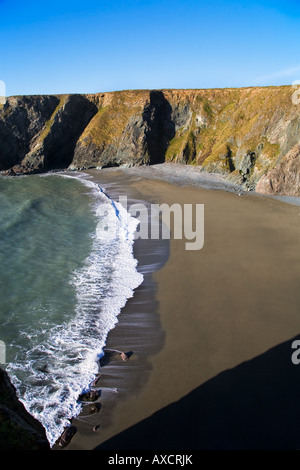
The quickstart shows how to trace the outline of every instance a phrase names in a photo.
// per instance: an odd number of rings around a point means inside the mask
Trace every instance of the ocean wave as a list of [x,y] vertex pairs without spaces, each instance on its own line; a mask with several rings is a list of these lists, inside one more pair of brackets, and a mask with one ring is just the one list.
[[133,296],[134,290],[143,282],[143,276],[137,270],[137,262],[133,254],[134,234],[138,224],[137,220],[130,216],[123,206],[109,198],[99,185],[83,177],[73,176],[87,186],[92,193],[95,202],[93,209],[99,220],[96,231],[92,234],[93,240],[92,250],[81,268],[72,273],[70,281],[76,291],[76,308],[72,319],[63,324],[52,327],[42,344],[37,344],[29,350],[24,352],[24,361],[9,364],[7,369],[23,403],[29,412],[43,423],[51,446],[55,443],[65,426],[69,425],[71,418],[79,414],[82,406],[78,401],[78,395],[88,389],[98,371],[98,361],[102,355],[108,333],[113,329],[118,321],[117,317],[129,298]]

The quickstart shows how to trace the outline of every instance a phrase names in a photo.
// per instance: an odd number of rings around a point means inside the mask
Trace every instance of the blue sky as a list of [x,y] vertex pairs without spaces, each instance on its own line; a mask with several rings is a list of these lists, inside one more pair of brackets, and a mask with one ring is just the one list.
[[283,85],[300,79],[300,1],[285,0],[221,1],[207,2],[192,0],[131,0],[41,1],[0,0],[0,80],[5,82],[7,95],[69,93],[89,93],[127,89],[200,88]]

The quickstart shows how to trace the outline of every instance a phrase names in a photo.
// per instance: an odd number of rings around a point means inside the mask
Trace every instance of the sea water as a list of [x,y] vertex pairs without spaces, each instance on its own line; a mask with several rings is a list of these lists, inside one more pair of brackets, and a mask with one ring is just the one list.
[[[117,323],[117,315],[144,278],[137,270],[137,263],[133,254],[133,241],[137,223],[120,204],[110,199],[103,188],[84,175],[47,174],[10,178],[0,177],[0,340],[5,343],[6,362],[5,367],[26,409],[44,425],[49,442],[53,445],[71,418],[79,414],[81,406],[78,400],[79,394],[88,389],[98,370],[98,365],[108,333]],[[106,231],[110,226],[115,229],[110,233]]]

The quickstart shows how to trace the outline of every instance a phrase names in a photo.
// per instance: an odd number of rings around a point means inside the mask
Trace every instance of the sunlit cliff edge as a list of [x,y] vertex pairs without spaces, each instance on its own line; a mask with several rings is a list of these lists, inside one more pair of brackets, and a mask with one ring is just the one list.
[[230,181],[261,193],[294,196],[300,196],[300,105],[292,98],[296,90],[291,86],[261,87],[191,90],[139,90],[86,94],[19,96],[7,98],[5,104],[0,106],[0,171],[7,175],[26,174],[65,168],[75,169],[100,168],[115,166],[149,165],[166,161],[198,166],[208,172],[221,173]]

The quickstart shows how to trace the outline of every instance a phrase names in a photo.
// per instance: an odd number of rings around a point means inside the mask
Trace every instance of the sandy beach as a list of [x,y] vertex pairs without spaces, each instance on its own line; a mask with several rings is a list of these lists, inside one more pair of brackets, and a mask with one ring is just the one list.
[[[134,352],[129,361],[123,362],[117,354],[103,367],[98,386],[102,388],[102,409],[92,417],[84,411],[73,423],[77,432],[65,450],[120,449],[232,449],[297,448],[299,439],[296,431],[300,416],[298,401],[300,387],[298,378],[300,369],[291,360],[293,340],[300,334],[300,207],[253,193],[241,193],[237,187],[225,187],[218,177],[201,185],[195,173],[186,174],[177,167],[173,177],[168,178],[168,167],[152,168],[101,171],[89,170],[89,174],[101,184],[107,184],[109,194],[115,197],[120,189],[129,196],[129,200],[156,203],[204,204],[204,247],[197,251],[186,251],[185,240],[136,240],[135,253],[145,279],[119,316],[119,322],[107,339],[107,348]],[[119,393],[112,391],[115,386]]]

